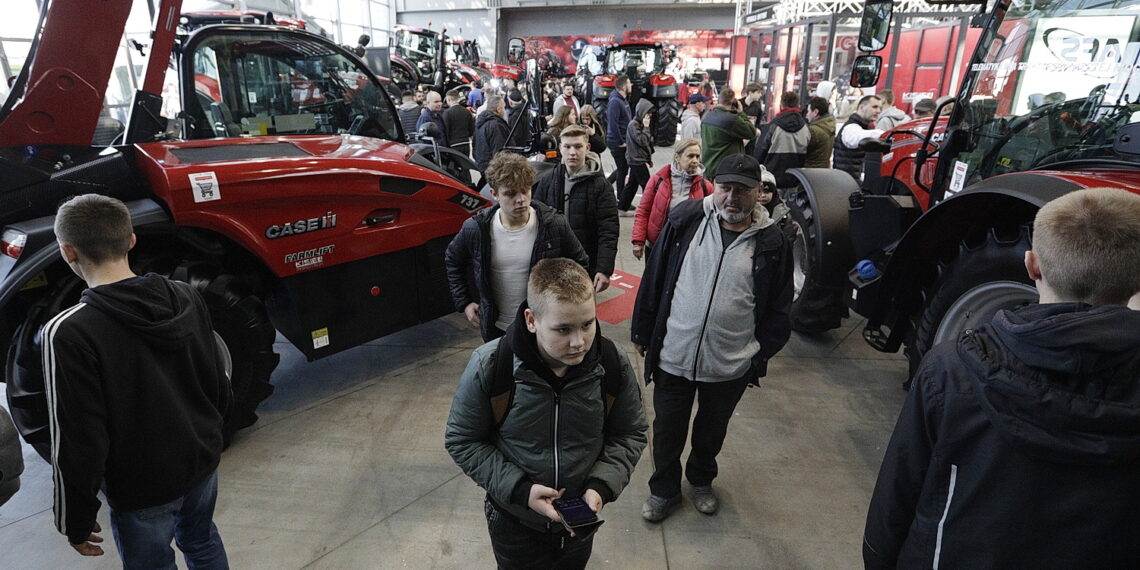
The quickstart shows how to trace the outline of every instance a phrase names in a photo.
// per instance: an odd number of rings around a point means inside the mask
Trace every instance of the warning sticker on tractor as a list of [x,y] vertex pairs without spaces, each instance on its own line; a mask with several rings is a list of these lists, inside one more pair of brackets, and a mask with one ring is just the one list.
[[195,202],[197,203],[217,200],[221,199],[220,187],[215,172],[205,172],[188,175]]
[[322,328],[312,331],[313,346],[314,350],[330,345],[329,333],[327,328]]
[[954,168],[948,191],[951,193],[955,193],[962,190],[964,188],[968,170],[968,164],[961,161],[955,161]]

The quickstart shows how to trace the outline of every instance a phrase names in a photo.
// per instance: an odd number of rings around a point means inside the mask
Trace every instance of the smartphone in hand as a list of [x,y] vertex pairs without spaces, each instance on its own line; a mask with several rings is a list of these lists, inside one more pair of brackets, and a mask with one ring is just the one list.
[[568,530],[593,524],[599,522],[597,515],[582,498],[578,497],[570,498],[555,499],[552,504],[562,518],[563,524]]

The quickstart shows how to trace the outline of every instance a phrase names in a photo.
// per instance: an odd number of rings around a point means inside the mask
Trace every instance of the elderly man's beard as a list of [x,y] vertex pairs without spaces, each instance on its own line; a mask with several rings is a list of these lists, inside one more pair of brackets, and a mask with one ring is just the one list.
[[751,216],[752,212],[750,211],[743,211],[736,213],[730,213],[722,209],[718,209],[718,217],[725,222],[732,224],[738,224],[744,222]]

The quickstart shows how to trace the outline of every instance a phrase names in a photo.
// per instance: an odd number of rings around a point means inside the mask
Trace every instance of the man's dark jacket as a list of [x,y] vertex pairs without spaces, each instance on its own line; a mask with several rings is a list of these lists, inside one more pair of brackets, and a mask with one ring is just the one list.
[[999,312],[992,323],[934,348],[921,363],[887,449],[868,513],[863,549],[866,568],[1140,568],[1140,357],[1140,312],[1120,307],[1057,302]]
[[[494,325],[499,316],[494,306],[491,275],[491,236],[493,217],[498,214],[499,208],[498,204],[482,211],[465,221],[445,252],[445,263],[450,290],[456,310],[462,314],[469,303],[478,302],[480,309],[480,331],[484,340],[488,341],[499,336],[494,331]],[[585,268],[588,264],[588,257],[566,220],[553,209],[539,202],[531,202],[537,216],[538,231],[531,256],[531,267],[540,259],[564,257],[574,260]]]
[[102,489],[112,509],[122,512],[163,505],[182,496],[216,470],[223,444],[222,425],[232,401],[231,387],[222,365],[205,302],[191,286],[151,274],[84,290],[78,305],[64,311],[44,325],[45,377],[52,428],[56,526],[74,545],[85,541],[94,527],[100,504],[97,493]]
[[508,131],[507,120],[492,112],[487,109],[476,118],[476,134],[473,149],[473,156],[480,169],[485,171],[494,155],[506,146]]
[[757,159],[775,176],[778,188],[795,187],[799,181],[786,171],[791,168],[803,168],[811,135],[806,119],[798,108],[786,108],[776,115],[771,122],[767,124],[757,142]]
[[417,132],[421,130],[426,123],[434,123],[440,131],[440,139],[435,142],[441,146],[448,146],[450,144],[446,127],[443,118],[443,111],[436,113],[432,112],[425,106],[422,110],[416,124],[416,128]]
[[[664,228],[650,255],[640,284],[631,326],[631,341],[637,345],[646,346],[644,378],[648,384],[656,370],[665,336],[675,288],[683,261],[703,217],[703,200],[687,200],[671,208]],[[766,374],[768,360],[786,344],[791,332],[789,315],[793,289],[792,276],[793,269],[790,245],[776,223],[763,229],[752,238],[756,240],[752,265],[755,306],[755,336],[761,348],[753,358],[753,366],[749,373],[753,383]]]
[[606,117],[606,144],[612,153],[623,152],[618,150],[619,147],[626,144],[627,128],[628,124],[632,118],[632,113],[628,99],[618,95],[615,90],[607,100]]
[[611,186],[599,168],[595,173],[574,182],[567,211],[563,211],[565,203],[566,165],[560,164],[540,179],[535,186],[534,200],[550,206],[565,216],[574,233],[589,257],[588,272],[592,279],[597,272],[609,276],[613,274],[619,235],[619,222],[616,199]]
[[467,108],[460,104],[449,106],[443,113],[443,121],[449,145],[455,145],[469,141],[473,136],[475,129],[475,120],[471,113]]
[[863,172],[867,152],[855,147],[848,147],[842,140],[842,129],[851,123],[863,129],[875,129],[874,125],[854,112],[848,119],[836,132],[837,136],[833,151],[833,168],[847,172],[857,181],[861,180],[861,176]]

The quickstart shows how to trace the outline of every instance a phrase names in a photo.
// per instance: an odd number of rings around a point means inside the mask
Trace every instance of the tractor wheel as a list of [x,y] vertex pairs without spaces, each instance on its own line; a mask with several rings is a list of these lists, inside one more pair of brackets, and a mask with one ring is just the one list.
[[963,331],[980,327],[990,322],[998,310],[1015,308],[1038,300],[1038,295],[1023,266],[1024,252],[1030,248],[1029,226],[1022,226],[1004,236],[993,228],[986,232],[984,240],[976,244],[961,243],[956,257],[942,262],[937,266],[937,276],[926,290],[924,306],[912,316],[912,335],[905,350],[910,366],[910,377],[914,374],[923,356],[938,343],[956,340]]
[[598,118],[603,137],[604,137],[607,123],[607,111],[608,99],[596,98],[593,102],[593,106],[598,116]]
[[5,371],[9,409],[14,423],[23,438],[46,461],[50,461],[50,441],[49,422],[42,361],[41,339],[41,328],[45,323],[65,309],[76,304],[85,285],[80,279],[68,271],[46,295],[31,305],[24,320],[15,330],[7,356]]
[[232,409],[224,427],[227,444],[237,430],[254,424],[257,419],[255,408],[275,390],[269,380],[281,357],[273,351],[276,331],[269,318],[263,301],[255,295],[234,275],[219,274],[213,267],[203,264],[178,267],[173,277],[191,284],[201,293],[210,312],[213,326],[228,352],[233,368],[230,380],[234,399]]
[[659,100],[655,112],[655,117],[656,129],[654,134],[656,146],[673,146],[676,141],[679,117],[680,115],[678,102],[674,99]]
[[790,317],[792,328],[798,332],[806,334],[816,334],[840,327],[843,318],[849,314],[842,298],[843,288],[823,286],[819,281],[821,270],[816,245],[823,236],[805,191],[802,188],[789,192],[790,224],[794,239],[792,247],[794,263],[793,269],[794,293]]

